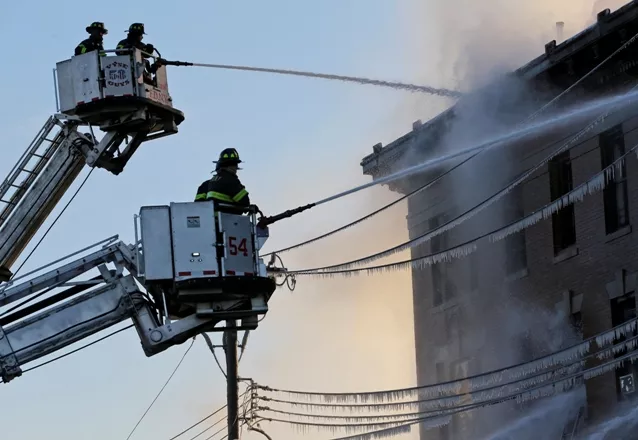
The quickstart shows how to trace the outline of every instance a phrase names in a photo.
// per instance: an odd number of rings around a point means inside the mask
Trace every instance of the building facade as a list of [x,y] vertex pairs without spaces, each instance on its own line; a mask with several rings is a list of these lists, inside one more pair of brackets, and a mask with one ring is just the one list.
[[[638,253],[634,223],[638,222],[638,160],[636,154],[629,154],[604,188],[497,242],[478,241],[476,251],[456,259],[472,240],[527,216],[587,181],[638,144],[638,109],[634,106],[620,113],[613,113],[563,153],[557,155],[503,197],[460,224],[412,249],[412,259],[452,249],[451,260],[412,269],[418,385],[442,382],[526,361],[559,349],[636,317],[635,295]],[[585,76],[638,33],[638,4],[632,2],[614,12],[601,11],[594,25],[561,44],[547,43],[544,54],[484,90],[473,93],[427,123],[415,122],[411,132],[385,146],[378,143],[361,163],[364,173],[377,179],[402,168],[491,138],[523,121],[538,108],[578,82],[543,114],[553,121],[528,136],[487,150],[463,164],[464,157],[390,184],[391,189],[405,195],[435,180],[428,188],[408,197],[407,226],[411,240],[444,225],[490,198],[564,144],[604,111],[600,108],[585,112],[592,99],[606,99],[638,86],[638,42],[630,44],[592,73]],[[579,426],[592,425],[609,416],[619,404],[630,402],[636,395],[632,387],[621,389],[621,381],[635,374],[635,365],[627,365],[586,382],[583,395],[575,401]],[[421,439],[474,439],[499,429],[538,402],[526,405],[504,404],[455,416],[451,424],[439,429],[422,429]],[[562,420],[546,438],[572,431],[574,419]]]

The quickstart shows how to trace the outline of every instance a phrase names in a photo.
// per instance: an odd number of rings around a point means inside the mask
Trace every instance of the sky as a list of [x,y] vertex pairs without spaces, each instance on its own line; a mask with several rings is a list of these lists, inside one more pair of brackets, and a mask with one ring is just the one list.
[[[210,177],[216,155],[225,147],[237,147],[244,162],[240,177],[254,200],[266,214],[275,214],[365,182],[359,163],[378,141],[388,142],[410,130],[414,118],[412,107],[418,103],[434,105],[427,118],[450,103],[442,98],[411,95],[407,92],[319,80],[204,69],[174,67],[167,72],[173,103],[187,115],[178,134],[143,145],[119,177],[97,169],[23,270],[32,269],[115,233],[125,242],[133,241],[133,216],[141,206],[191,200],[199,183]],[[114,48],[131,22],[145,22],[148,42],[152,42],[165,58],[198,62],[277,67],[398,80],[415,80],[405,62],[409,57],[406,33],[399,27],[407,11],[389,2],[368,0],[341,2],[333,1],[306,3],[290,1],[246,2],[192,1],[182,3],[127,4],[126,8],[89,8],[86,2],[11,1],[0,16],[0,36],[10,42],[4,55],[17,67],[0,71],[4,100],[14,104],[2,107],[3,153],[0,175],[6,174],[55,107],[52,73],[55,63],[71,56],[74,48],[87,35],[83,29],[93,21],[103,21],[109,31],[104,46]],[[270,304],[271,311],[251,336],[240,366],[241,375],[272,386],[322,390],[367,389],[414,385],[412,318],[409,271],[378,279],[321,280],[300,279],[294,293],[279,288]],[[189,342],[147,359],[133,329],[0,387],[2,438],[13,440],[91,438],[97,440],[125,438],[177,364]],[[201,336],[166,389],[134,434],[132,440],[168,439],[225,403],[225,382]],[[289,268],[300,268],[369,253],[406,239],[404,205],[368,224],[298,252],[281,255]],[[270,250],[301,241],[345,223],[398,196],[384,189],[372,189],[271,227]],[[297,431],[263,425],[274,438],[297,438]],[[61,202],[61,208],[82,179],[83,173]],[[246,439],[263,437],[245,433]]]
[[[420,83],[436,87],[455,87],[478,61],[468,55],[477,33],[488,34],[502,46],[495,54],[511,54],[512,42],[494,35],[503,21],[487,10],[474,11],[466,1],[405,0],[401,2],[366,0],[299,2],[291,0],[228,2],[195,0],[186,2],[128,3],[124,8],[90,8],[86,2],[21,1],[4,5],[0,21],[6,67],[0,71],[4,106],[0,109],[3,140],[0,176],[5,175],[50,114],[55,112],[52,72],[56,62],[70,57],[76,44],[87,36],[83,28],[93,21],[103,21],[109,30],[104,46],[114,48],[131,22],[145,22],[147,38],[167,59],[294,69]],[[133,241],[133,217],[141,206],[192,200],[197,186],[210,176],[214,160],[222,148],[236,147],[245,163],[240,176],[254,202],[269,216],[368,181],[358,164],[377,142],[387,143],[410,130],[413,120],[430,118],[451,104],[447,99],[393,90],[312,79],[174,66],[167,72],[174,105],[187,115],[178,134],[143,145],[119,177],[98,169],[25,267],[32,269],[115,233],[126,242]],[[331,391],[352,391],[414,386],[414,360],[410,272],[398,272],[377,277],[322,280],[300,278],[295,292],[279,289],[270,303],[270,312],[250,338],[239,374],[273,387]],[[188,343],[146,359],[136,334],[131,330],[0,386],[0,437],[13,440],[125,439],[184,353]],[[201,336],[168,386],[135,433],[131,440],[168,439],[225,403],[225,382]],[[338,262],[384,249],[407,239],[404,204],[372,220],[323,242],[282,256],[287,267],[294,269]],[[266,251],[296,243],[353,220],[398,196],[383,188],[373,188],[273,225]],[[559,6],[540,0],[535,10],[509,11],[513,23],[544,23],[540,32],[524,35],[535,43],[513,58],[495,57],[514,65],[540,53],[555,20],[569,13],[584,22],[592,10],[573,0]],[[300,433],[275,424],[263,424],[267,432],[278,439],[300,438]],[[310,433],[302,438],[331,439],[330,432]],[[450,18],[463,8],[470,10],[457,21]],[[58,210],[73,192],[80,178],[59,205]],[[242,438],[250,440],[264,437],[246,433]],[[583,27],[570,21],[566,29]]]

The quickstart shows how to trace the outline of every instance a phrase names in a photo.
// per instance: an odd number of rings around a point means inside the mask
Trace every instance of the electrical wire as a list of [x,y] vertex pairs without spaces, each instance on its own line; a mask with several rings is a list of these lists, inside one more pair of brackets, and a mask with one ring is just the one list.
[[23,373],[29,372],[49,364],[66,357],[70,355],[78,352],[98,343],[115,335],[131,328],[135,325],[129,325],[106,335],[96,340],[86,344],[78,348],[68,352],[64,354],[42,363],[29,368],[23,370]]
[[78,352],[98,343],[115,335],[133,327],[133,325],[129,325],[129,326],[122,328],[96,340],[86,344],[78,348],[63,354],[47,361],[29,368],[23,370],[23,374],[34,370],[64,358],[70,355]]
[[192,340],[191,345],[187,348],[182,357],[158,393],[149,406],[143,414],[127,437],[127,440],[129,440],[139,425],[162,393],[177,371],[181,365],[187,355],[193,346],[195,341],[195,336]]
[[269,392],[303,396],[307,401],[317,396],[328,402],[350,399],[365,402],[372,399],[380,399],[391,401],[415,395],[422,396],[448,396],[456,392],[464,383],[469,382],[471,390],[483,388],[502,381],[508,372],[508,377],[521,378],[535,374],[539,369],[548,368],[558,365],[563,365],[583,353],[588,352],[594,342],[603,352],[610,348],[602,348],[615,339],[634,332],[638,325],[638,317],[565,348],[529,361],[520,363],[459,379],[419,386],[387,390],[352,393],[348,392],[315,392],[275,388],[254,383],[253,389],[262,390]]
[[[192,425],[181,432],[170,438],[169,440],[175,440],[179,437],[217,414],[226,408],[227,408],[227,404],[222,406],[215,411],[197,422]],[[238,397],[241,398],[250,391],[250,387],[245,391]],[[201,433],[196,436],[191,438],[190,440],[194,439],[201,434]],[[214,426],[220,422],[217,421]],[[207,429],[211,429],[210,427]],[[223,420],[225,419],[220,419]]]
[[[360,268],[332,270],[325,270],[342,265],[309,270],[286,272],[295,275],[326,276],[330,277],[336,275],[351,275],[363,272],[371,274],[386,270],[406,269],[410,267],[416,267],[421,268],[425,265],[435,264],[466,256],[475,251],[478,243],[485,238],[493,242],[501,240],[513,234],[521,231],[537,223],[552,214],[583,199],[585,195],[589,195],[604,189],[612,179],[606,179],[607,175],[613,175],[613,169],[623,162],[627,156],[638,148],[638,143],[613,163],[582,184],[555,200],[527,215],[520,219],[450,248],[423,256],[412,258],[398,262]],[[419,266],[413,265],[420,262]]]
[[[213,438],[214,437],[229,427],[225,426],[214,433],[210,436],[205,439],[206,440],[212,440]],[[243,420],[239,425],[240,430],[245,424]],[[228,437],[227,433],[225,436],[218,440],[222,440]],[[235,422],[237,422],[239,415],[239,411],[237,414],[237,419],[236,417]],[[248,391],[247,389],[242,395],[246,394]],[[190,439],[191,440],[195,440],[197,436]],[[214,425],[208,428],[209,429],[216,425]],[[241,406],[245,406],[246,402]],[[202,434],[204,431],[202,433],[198,434],[198,436]],[[222,421],[225,419],[221,419]]]
[[246,330],[243,335],[241,345],[241,349],[238,360],[238,365],[239,365],[241,361],[247,345],[248,339],[250,332],[249,330]]
[[206,343],[211,351],[216,362],[220,370],[224,376],[227,379],[227,375],[223,368],[218,359],[215,351],[215,347],[207,333],[203,332],[202,335],[205,340]]
[[331,236],[348,229],[364,221],[369,219],[386,210],[396,205],[402,201],[428,188],[436,183],[448,174],[468,161],[475,156],[471,156],[464,160],[420,187],[372,212],[360,218],[338,228],[303,242],[265,254],[262,258],[265,258],[274,254],[279,254],[300,248]]
[[15,272],[12,278],[19,272],[34,253],[63,214],[67,209],[83,187],[88,180],[95,168],[91,168],[89,172],[84,179],[75,192],[65,205],[61,211],[56,217],[30,252]]
[[570,363],[520,379],[516,379],[497,385],[484,387],[468,392],[464,392],[442,397],[405,402],[395,402],[379,404],[317,404],[305,402],[287,402],[261,397],[260,400],[269,401],[276,403],[287,403],[293,406],[299,406],[316,407],[355,411],[365,410],[370,411],[374,408],[385,410],[392,408],[402,409],[406,407],[412,407],[416,406],[425,410],[409,413],[382,414],[374,415],[334,415],[299,413],[264,407],[257,408],[265,411],[301,417],[325,419],[345,419],[349,421],[358,420],[381,419],[404,417],[410,417],[439,412],[443,409],[459,408],[465,405],[454,405],[465,400],[461,398],[471,398],[473,403],[479,403],[490,400],[498,394],[498,390],[518,385],[518,389],[528,390],[527,386],[532,385],[536,386],[553,379],[563,373],[567,373],[575,367],[580,368],[585,362],[599,360],[628,349],[633,353],[638,353],[638,335],[610,347],[601,349],[577,359]]
[[[215,422],[210,426],[194,436],[189,439],[190,440],[195,440],[216,426],[223,422],[227,420],[226,418],[221,418]],[[213,436],[226,429],[225,425],[222,429],[213,434]]]
[[[424,185],[386,205],[350,223],[321,235],[303,242],[265,254],[264,258],[274,254],[281,253],[296,249],[326,238],[358,224],[384,211],[404,200],[428,188],[433,185],[441,179],[451,173],[456,169],[474,158],[484,150],[480,150],[453,167],[444,172],[429,182]],[[519,125],[529,122],[535,118],[541,113],[547,109],[580,84],[587,78],[597,71],[620,52],[638,39],[638,33],[622,45],[614,52],[574,83],[540,108],[524,120]]]
[[[220,412],[228,406],[224,405],[214,412],[187,428],[178,434],[170,438],[169,440],[174,440],[202,423],[215,415]],[[214,423],[216,424],[212,425],[215,426],[219,423],[219,421]],[[197,436],[191,438],[191,440],[195,439]]]
[[[612,111],[608,111],[601,115],[589,124],[570,140],[551,153],[538,163],[521,174],[503,188],[456,217],[437,227],[401,244],[377,253],[343,263],[308,269],[289,271],[285,272],[290,274],[331,273],[347,273],[348,268],[371,262],[381,258],[387,257],[421,244],[461,224],[506,195],[535,172],[550,161],[554,157],[577,146],[591,138],[586,138],[583,142],[576,143],[583,135],[604,120]],[[408,260],[392,265],[381,265],[374,268],[382,269],[399,266],[413,260]],[[457,247],[465,246],[491,234],[489,233]],[[638,89],[638,84],[631,89]],[[347,270],[331,270],[342,268]],[[425,260],[422,256],[418,261]]]

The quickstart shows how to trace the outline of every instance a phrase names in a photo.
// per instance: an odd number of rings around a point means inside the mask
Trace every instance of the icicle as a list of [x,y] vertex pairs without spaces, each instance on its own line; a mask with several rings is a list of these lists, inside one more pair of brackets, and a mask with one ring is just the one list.
[[383,430],[370,432],[353,436],[344,437],[340,437],[333,440],[370,440],[386,438],[408,433],[412,433],[411,432],[412,425],[409,424],[396,427],[384,429]]
[[[405,409],[416,406],[421,410],[434,410],[451,408],[468,399],[476,403],[503,397],[506,391],[512,392],[553,380],[558,376],[564,374],[572,374],[580,370],[585,359],[582,357],[591,349],[591,342],[595,340],[599,348],[611,341],[635,330],[638,325],[638,320],[634,319],[615,328],[593,337],[576,345],[536,360],[504,369],[441,384],[396,390],[358,393],[312,393],[287,390],[278,390],[258,385],[257,388],[270,392],[283,393],[309,402],[317,399],[329,402],[355,403],[372,401],[377,402],[370,406],[360,405],[365,408],[350,408],[350,410],[371,410],[372,406],[379,410]],[[600,360],[609,357],[611,352],[616,353],[635,348],[638,343],[638,336],[595,354]],[[413,402],[396,402],[416,395],[420,397],[435,397],[432,399]],[[496,387],[492,385],[512,378],[514,380]],[[565,365],[551,371],[541,372],[557,365]],[[307,408],[314,408],[322,406],[307,404]],[[467,391],[463,393],[459,392],[463,387]],[[449,393],[455,393],[456,395],[442,396]],[[595,370],[586,374],[597,374]],[[267,401],[275,399],[262,398]],[[295,402],[281,402],[296,404]],[[524,378],[529,375],[533,377]]]
[[395,247],[373,255],[346,263],[308,270],[299,271],[298,273],[302,273],[329,270],[343,270],[358,267],[395,254],[422,244],[441,234],[445,233],[466,221],[470,219],[508,194],[517,186],[526,180],[538,170],[546,165],[551,159],[567,150],[588,132],[594,128],[607,117],[611,110],[600,116],[559,148],[551,153],[539,163],[525,172],[510,184],[492,196],[482,202],[467,212],[439,227],[421,236]]
[[[356,276],[362,272],[368,275],[404,270],[411,268],[416,269],[422,269],[428,266],[465,257],[476,251],[478,242],[484,237],[480,237],[467,243],[430,255],[400,262],[366,268],[354,269],[349,268],[373,261],[379,258],[368,257],[351,263],[330,266],[322,268],[300,271],[289,271],[288,274],[301,275],[308,275],[323,278],[332,278],[337,275],[348,276]],[[625,157],[633,151],[638,151],[638,145],[636,145],[612,164],[578,187],[554,201],[508,226],[499,229],[487,235],[489,241],[495,242],[528,228],[541,221],[546,220],[566,206],[582,201],[585,196],[593,194],[604,189],[609,181],[608,177],[611,172],[613,181],[613,172],[615,168],[622,166]],[[411,243],[406,249],[416,246],[421,242]]]

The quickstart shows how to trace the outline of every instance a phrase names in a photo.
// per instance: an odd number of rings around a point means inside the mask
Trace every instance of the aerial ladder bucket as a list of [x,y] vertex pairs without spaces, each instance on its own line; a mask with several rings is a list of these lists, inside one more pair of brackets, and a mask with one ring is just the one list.
[[[55,93],[59,113],[50,117],[0,186],[0,283],[12,278],[11,267],[85,166],[103,168],[116,175],[122,171],[141,143],[177,133],[177,127],[184,119],[183,113],[174,107],[169,93],[166,66],[159,66],[150,81],[145,73],[145,61],[141,51],[133,49],[122,51],[105,51],[102,56],[96,51],[76,56],[58,63],[54,69]],[[96,137],[94,127],[105,133],[99,141]]]

